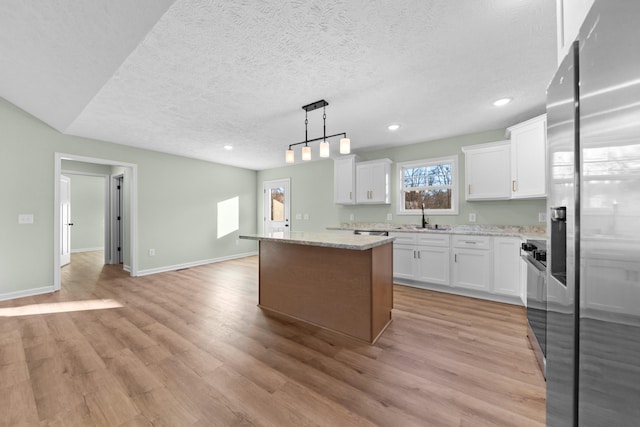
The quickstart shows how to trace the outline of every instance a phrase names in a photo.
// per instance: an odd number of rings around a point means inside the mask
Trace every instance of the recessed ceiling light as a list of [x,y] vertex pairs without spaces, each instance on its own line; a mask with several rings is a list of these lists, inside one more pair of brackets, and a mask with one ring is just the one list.
[[400,125],[398,124],[392,124],[387,127],[389,131],[395,131],[399,129],[400,127]]
[[511,102],[512,100],[512,98],[503,98],[495,101],[493,103],[494,106],[503,106]]
[[223,148],[228,151],[229,151],[233,150],[233,146],[231,145],[225,145]]

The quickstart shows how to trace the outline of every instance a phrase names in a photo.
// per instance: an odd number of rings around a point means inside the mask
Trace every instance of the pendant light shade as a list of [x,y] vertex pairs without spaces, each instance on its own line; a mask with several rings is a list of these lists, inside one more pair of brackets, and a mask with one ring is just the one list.
[[[339,152],[342,154],[350,154],[350,141],[345,132],[329,135],[326,134],[326,116],[325,107],[329,104],[323,99],[302,107],[305,111],[305,140],[301,142],[290,144],[286,153],[285,159],[286,163],[295,163],[295,157],[293,147],[304,144],[301,157],[303,161],[311,161],[311,147],[307,146],[310,142],[321,141],[319,145],[319,157],[326,158],[330,157],[330,150],[329,139],[340,136],[344,137],[340,141],[340,147]],[[323,107],[323,136],[318,138],[308,139],[308,112],[313,111]]]
[[340,139],[340,153],[343,154],[349,154],[350,152],[350,139],[345,137]]
[[307,161],[311,160],[311,147],[306,146],[302,148],[302,159],[303,161]]
[[326,158],[330,156],[330,147],[328,141],[325,140],[319,144],[319,156],[322,158]]
[[294,151],[290,148],[286,151],[285,162],[288,163],[293,163],[295,162]]

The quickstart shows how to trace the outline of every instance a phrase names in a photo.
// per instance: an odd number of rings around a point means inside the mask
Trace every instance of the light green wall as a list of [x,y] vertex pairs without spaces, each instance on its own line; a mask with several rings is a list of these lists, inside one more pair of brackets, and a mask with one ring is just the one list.
[[[0,97],[0,170],[5,184],[0,189],[1,210],[0,244],[0,299],[32,290],[53,285],[54,182],[54,152],[138,164],[138,270],[145,270],[231,256],[256,250],[255,242],[236,239],[239,234],[254,233],[256,228],[256,172],[248,170],[62,134]],[[240,230],[220,239],[216,238],[216,203],[234,196],[238,196],[240,201]],[[35,218],[34,225],[17,225],[18,213],[33,213]],[[149,248],[155,248],[157,256],[148,256]]]
[[110,175],[113,167],[112,166],[92,163],[89,163],[71,160],[61,160],[61,168],[62,172],[69,171],[80,173],[93,174]]
[[71,221],[74,224],[71,231],[71,248],[72,252],[80,251],[89,249],[104,248],[105,222],[105,178],[103,177],[69,174],[71,191]]
[[[361,161],[388,158],[393,161],[390,184],[392,188],[390,205],[359,205],[343,206],[333,204],[333,160],[322,160],[258,172],[258,187],[262,188],[263,181],[279,178],[291,177],[291,212],[293,229],[303,231],[319,231],[347,222],[373,222],[403,224],[420,224],[420,215],[397,215],[398,180],[396,163],[407,161],[458,155],[459,179],[459,215],[433,215],[429,216],[431,224],[440,224],[453,225],[468,224],[468,213],[476,213],[477,219],[476,224],[501,225],[545,225],[538,222],[538,213],[546,210],[546,200],[521,200],[470,202],[464,201],[464,156],[461,151],[461,147],[471,145],[504,140],[505,130],[502,129],[374,151],[356,153]],[[309,221],[295,221],[295,214],[299,212],[310,212]],[[387,213],[393,214],[393,221],[387,221]],[[261,214],[258,226],[262,230]],[[262,195],[258,193],[258,200],[261,204]],[[350,214],[354,215],[354,221],[350,220]]]
[[[256,185],[259,190],[257,195],[258,217],[258,229],[263,230],[264,207],[262,190],[263,182],[290,177],[291,182],[290,219],[292,231],[321,231],[328,226],[339,224],[340,220],[339,211],[333,203],[333,160],[325,160],[303,164],[298,164],[286,167],[261,171],[258,171]],[[304,219],[304,214],[309,214],[309,220],[296,220],[296,214],[301,214]]]

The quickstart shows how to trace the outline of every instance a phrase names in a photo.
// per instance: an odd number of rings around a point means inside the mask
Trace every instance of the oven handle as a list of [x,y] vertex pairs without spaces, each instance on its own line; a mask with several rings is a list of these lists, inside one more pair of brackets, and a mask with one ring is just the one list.
[[528,265],[532,266],[541,272],[545,272],[546,270],[546,269],[539,266],[532,262],[527,256],[523,255],[521,255],[521,258],[525,261],[526,261]]

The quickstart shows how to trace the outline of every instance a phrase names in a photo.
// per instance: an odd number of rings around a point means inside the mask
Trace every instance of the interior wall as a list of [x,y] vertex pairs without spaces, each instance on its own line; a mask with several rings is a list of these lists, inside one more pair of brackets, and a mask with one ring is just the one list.
[[[285,178],[290,178],[290,227],[292,231],[322,231],[325,227],[338,224],[340,220],[339,211],[333,203],[333,160],[324,160],[268,170],[258,171],[256,185],[259,190],[257,198],[259,230],[263,230],[264,208],[262,189],[263,182]],[[309,219],[305,220],[305,213]],[[302,216],[299,220],[297,215]]]
[[[329,227],[335,227],[348,222],[366,222],[400,224],[421,224],[421,215],[398,215],[399,180],[397,162],[434,158],[457,155],[459,172],[458,177],[459,211],[458,215],[429,215],[431,224],[457,225],[470,224],[468,220],[469,213],[476,213],[477,220],[475,224],[500,225],[545,226],[538,221],[538,212],[546,212],[546,199],[467,202],[464,197],[465,180],[464,175],[464,155],[460,148],[464,146],[505,140],[505,129],[500,129],[485,132],[366,152],[354,152],[359,156],[361,161],[389,158],[393,161],[390,180],[391,196],[391,205],[337,205],[333,203],[333,160],[329,159],[297,164],[258,172],[257,179],[257,187],[262,189],[262,182],[267,180],[291,177],[291,198],[292,202],[291,217],[292,229],[300,231],[322,231]],[[295,220],[295,213],[309,213],[309,220]],[[262,204],[258,203],[259,219],[258,228],[262,230]],[[392,220],[387,220],[388,213],[392,214]],[[263,195],[259,194],[259,202]]]
[[[54,154],[57,152],[134,164],[138,164],[138,269],[140,273],[188,263],[205,262],[236,256],[256,251],[256,242],[237,239],[239,234],[256,233],[256,171],[249,170],[129,147],[121,145],[62,134],[0,97],[0,169],[4,183],[15,183],[0,187],[0,199],[4,205],[0,212],[0,219],[5,225],[0,228],[0,241],[11,243],[0,245],[0,299],[12,298],[50,290],[53,286],[54,180]],[[232,233],[217,239],[217,203],[238,196],[240,210],[239,229]],[[19,225],[17,219],[20,213],[34,214],[34,224]],[[148,250],[153,248],[157,255],[151,257]]]

